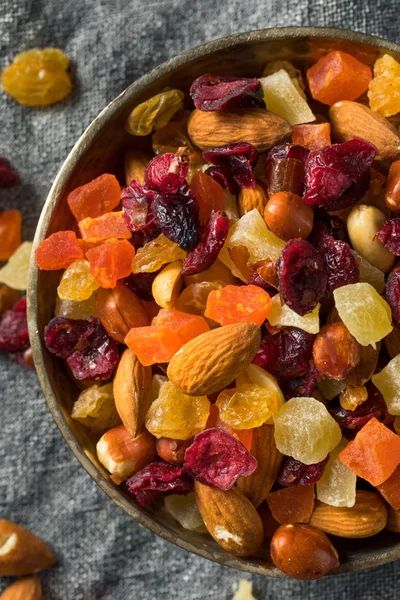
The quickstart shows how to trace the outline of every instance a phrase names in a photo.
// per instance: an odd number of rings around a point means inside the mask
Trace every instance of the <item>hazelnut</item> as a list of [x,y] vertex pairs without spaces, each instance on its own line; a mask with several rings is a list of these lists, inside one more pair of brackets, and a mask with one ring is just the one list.
[[312,208],[299,196],[290,192],[278,192],[271,196],[264,210],[264,216],[266,223],[270,230],[283,240],[287,241],[294,238],[299,238],[306,239],[312,231],[314,214]]
[[186,449],[192,444],[193,438],[185,440],[177,440],[169,438],[159,438],[156,443],[156,447],[159,457],[167,462],[178,465],[182,465],[184,461],[184,457]]
[[391,164],[388,175],[385,188],[385,202],[387,206],[392,212],[399,213],[400,211],[400,160],[397,160]]
[[296,579],[305,580],[312,580],[320,578],[333,569],[339,566],[338,554],[325,533],[308,525],[300,524],[293,525],[283,525],[278,528],[273,537],[271,543],[271,556],[272,560],[277,567],[287,575]]
[[361,347],[342,322],[326,324],[316,336],[313,346],[313,357],[316,368],[327,377],[339,381],[345,379],[361,359]]

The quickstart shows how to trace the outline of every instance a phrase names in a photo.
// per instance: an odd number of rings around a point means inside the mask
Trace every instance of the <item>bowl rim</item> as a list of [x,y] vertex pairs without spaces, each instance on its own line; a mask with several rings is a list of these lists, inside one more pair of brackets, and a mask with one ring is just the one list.
[[[59,407],[45,367],[42,345],[38,330],[37,303],[37,286],[38,270],[34,257],[34,250],[45,236],[51,215],[60,193],[76,164],[101,129],[136,95],[158,79],[185,64],[211,53],[254,42],[275,39],[315,37],[353,41],[377,47],[400,54],[400,44],[372,35],[341,28],[292,26],[259,29],[240,33],[213,40],[188,50],[160,64],[132,83],[114,99],[97,115],[79,138],[62,164],[52,185],[42,209],[35,233],[28,277],[27,300],[27,312],[29,333],[34,361],[42,390],[52,416],[65,440],[81,465],[97,484],[103,492],[131,517],[152,532],[181,548],[208,560],[254,574],[283,578],[284,574],[271,564],[245,558],[240,558],[226,553],[210,556],[210,550],[182,539],[175,533],[153,520],[150,514],[143,513],[123,495],[113,483],[105,478],[87,456],[73,435]],[[353,560],[342,564],[332,575],[361,570],[393,561],[400,558],[400,547],[378,552],[376,556],[370,556]]]

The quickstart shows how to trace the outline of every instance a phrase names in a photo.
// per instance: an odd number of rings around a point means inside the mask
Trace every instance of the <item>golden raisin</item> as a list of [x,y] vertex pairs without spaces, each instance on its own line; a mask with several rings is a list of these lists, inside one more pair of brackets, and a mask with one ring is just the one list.
[[342,322],[328,324],[324,326],[315,338],[313,348],[313,356],[315,364],[318,370],[326,376],[333,379],[340,380],[345,379],[360,360],[361,356],[361,348],[359,344]]
[[348,385],[340,394],[339,399],[341,407],[346,410],[353,411],[368,398],[368,392],[365,385],[360,386],[356,386]]

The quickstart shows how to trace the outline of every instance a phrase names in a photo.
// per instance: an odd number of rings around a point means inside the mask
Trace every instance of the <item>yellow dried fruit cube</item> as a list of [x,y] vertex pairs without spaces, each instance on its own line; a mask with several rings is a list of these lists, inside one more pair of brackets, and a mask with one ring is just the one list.
[[268,110],[282,117],[292,125],[303,124],[315,121],[315,117],[303,96],[288,74],[286,70],[282,69],[266,77],[260,79],[263,90],[265,103]]
[[323,474],[316,486],[317,494],[317,499],[329,505],[339,507],[350,507],[354,506],[356,498],[356,484],[357,476],[345,465],[340,461],[339,456],[340,452],[345,448],[348,442],[344,437],[338,445],[331,453]]
[[23,242],[9,259],[7,263],[0,269],[0,283],[4,283],[13,289],[22,290],[27,290],[29,264],[32,251],[32,242]]
[[272,326],[293,326],[312,334],[317,334],[320,328],[319,317],[320,304],[317,304],[313,311],[303,316],[299,315],[282,302],[279,294],[277,294],[272,298],[270,311],[268,315],[268,320]]
[[400,415],[400,354],[394,358],[377,374],[373,375],[372,380],[373,384],[378,388],[382,395],[388,408],[388,412],[393,415]]

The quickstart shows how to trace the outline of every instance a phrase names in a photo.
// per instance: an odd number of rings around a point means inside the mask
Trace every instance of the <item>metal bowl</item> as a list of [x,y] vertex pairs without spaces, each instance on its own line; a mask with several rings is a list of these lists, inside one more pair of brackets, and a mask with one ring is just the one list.
[[[123,182],[123,156],[127,149],[149,143],[145,138],[136,138],[125,133],[125,121],[132,108],[168,86],[175,87],[187,92],[191,83],[197,76],[209,72],[227,75],[260,76],[266,63],[271,60],[282,59],[294,61],[297,66],[308,66],[332,49],[341,49],[372,65],[377,57],[387,52],[400,60],[400,46],[380,38],[344,30],[294,27],[260,30],[228,37],[208,43],[178,56],[156,68],[128,87],[100,113],[76,143],[57,175],[41,214],[34,241],[35,247],[48,235],[58,230],[72,228],[75,223],[65,200],[69,192],[104,172],[112,172]],[[271,564],[267,551],[251,558],[238,558],[227,553],[207,535],[185,530],[162,510],[140,508],[122,486],[116,486],[96,457],[95,446],[96,440],[85,427],[70,418],[71,409],[78,392],[57,358],[46,350],[43,344],[43,329],[54,314],[56,291],[60,276],[59,272],[39,271],[32,258],[28,288],[28,321],[34,361],[44,394],[53,417],[76,458],[101,488],[118,505],[141,524],[172,543],[208,559],[248,572],[277,577],[284,575]],[[368,540],[335,540],[341,559],[341,565],[334,573],[355,571],[389,562],[400,558],[400,538],[386,531]]]

